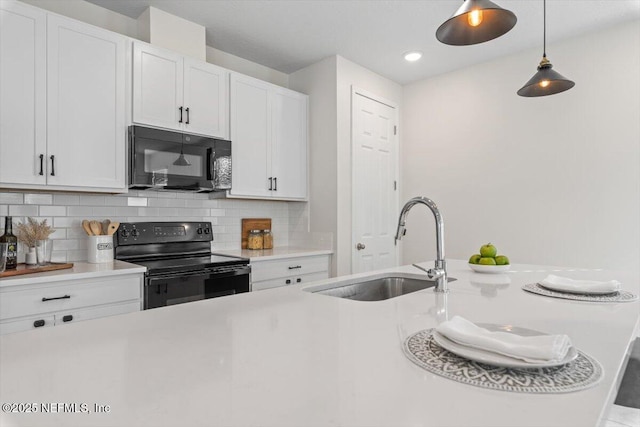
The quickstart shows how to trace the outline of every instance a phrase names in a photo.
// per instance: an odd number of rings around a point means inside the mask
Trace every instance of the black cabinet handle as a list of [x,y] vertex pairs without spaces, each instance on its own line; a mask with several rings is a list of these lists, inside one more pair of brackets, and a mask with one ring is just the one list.
[[287,279],[285,283],[287,284],[291,284],[291,280],[289,279]]
[[33,324],[33,326],[37,328],[37,327],[41,327],[45,325],[45,320],[41,320],[36,320]]
[[179,123],[182,123],[183,121],[183,107],[181,107],[183,106],[179,107],[180,115]]
[[185,124],[189,124],[190,122],[190,116],[189,111],[190,111],[188,107],[185,109],[186,113],[186,120]]
[[51,176],[55,176],[54,162],[55,156],[53,155],[50,156],[51,164]]
[[39,174],[40,176],[44,175],[43,166],[44,168],[44,155],[42,154],[39,155],[40,163],[40,169]]
[[300,269],[303,267],[299,265],[295,266],[289,266],[288,268],[289,270]]
[[43,297],[42,300],[42,302],[50,301],[55,300],[65,299],[69,299],[72,297],[69,295],[63,295],[65,296],[51,298],[47,298]]
[[267,178],[269,179],[269,191],[272,191],[273,189],[273,178],[271,177]]
[[297,278],[296,281],[297,283],[301,283],[302,279],[301,281],[301,278]]
[[69,322],[73,320],[73,315],[67,315],[63,316],[62,320],[64,321],[62,322]]
[[277,177],[275,177],[274,180],[274,191],[277,191]]

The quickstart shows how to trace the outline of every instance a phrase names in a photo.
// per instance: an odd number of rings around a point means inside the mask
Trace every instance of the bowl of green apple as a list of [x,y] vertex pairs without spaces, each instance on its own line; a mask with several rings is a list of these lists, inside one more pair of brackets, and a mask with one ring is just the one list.
[[510,268],[510,263],[509,258],[505,255],[499,255],[496,247],[492,243],[488,243],[481,246],[480,249],[479,254],[475,254],[470,257],[468,264],[473,271],[480,273],[497,274],[507,272]]

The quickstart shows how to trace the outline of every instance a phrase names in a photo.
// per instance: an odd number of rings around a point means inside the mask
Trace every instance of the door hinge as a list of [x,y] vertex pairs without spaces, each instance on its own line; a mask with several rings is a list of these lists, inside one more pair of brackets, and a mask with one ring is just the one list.
[[397,181],[394,180],[394,191],[398,190],[397,189]]
[[394,135],[397,135],[397,127],[398,126],[394,125]]

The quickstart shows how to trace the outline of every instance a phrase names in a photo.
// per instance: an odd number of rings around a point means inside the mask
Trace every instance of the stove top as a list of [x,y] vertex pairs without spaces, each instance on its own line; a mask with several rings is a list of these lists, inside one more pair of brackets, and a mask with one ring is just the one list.
[[114,248],[115,258],[147,267],[149,275],[187,272],[228,266],[249,265],[249,259],[238,257],[211,254],[211,243],[213,239],[211,222],[140,222],[138,223],[121,223],[114,237]]

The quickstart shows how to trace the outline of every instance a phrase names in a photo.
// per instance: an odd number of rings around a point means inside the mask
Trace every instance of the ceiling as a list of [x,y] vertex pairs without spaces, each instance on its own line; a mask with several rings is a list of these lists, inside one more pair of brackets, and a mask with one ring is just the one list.
[[[515,13],[518,19],[516,26],[503,37],[478,45],[458,47],[443,45],[436,40],[435,33],[438,26],[452,15],[461,4],[461,0],[162,0],[89,0],[87,1],[136,19],[149,5],[206,27],[207,45],[288,74],[330,56],[338,54],[396,82],[404,84],[530,48],[539,47],[542,55],[543,5],[542,0],[494,0],[498,5]],[[554,42],[624,22],[640,19],[640,0],[547,0],[547,42],[551,47]],[[423,59],[409,64],[403,58],[403,52],[418,50],[424,53]],[[530,59],[534,65],[539,61],[538,57]],[[550,59],[554,61],[553,52],[549,52]]]

